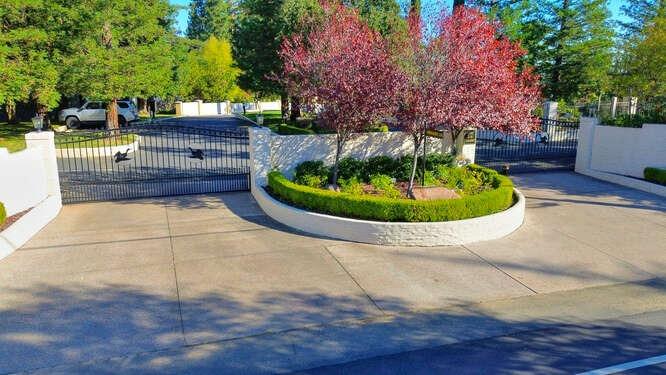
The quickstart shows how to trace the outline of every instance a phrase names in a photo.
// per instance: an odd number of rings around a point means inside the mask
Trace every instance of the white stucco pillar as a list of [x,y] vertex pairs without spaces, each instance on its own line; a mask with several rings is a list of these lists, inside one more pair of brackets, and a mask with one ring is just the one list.
[[59,178],[54,139],[54,133],[50,131],[44,131],[40,132],[32,132],[25,134],[26,145],[28,149],[38,149],[44,165],[47,187],[47,195],[61,197]]
[[269,128],[257,127],[251,127],[248,129],[249,133],[249,145],[251,176],[251,184],[252,190],[267,185],[267,175],[271,170],[271,141],[272,133]]
[[618,97],[612,97],[611,102],[611,117],[614,118],[616,117],[617,111]]
[[554,101],[546,101],[543,105],[543,117],[546,119],[554,120],[558,120],[558,102]]
[[585,171],[590,169],[596,125],[598,124],[598,119],[593,117],[581,117],[578,133],[578,140],[576,160],[575,167],[575,171],[579,173],[585,173]]
[[197,106],[197,116],[201,116],[203,111],[203,100],[196,100]]

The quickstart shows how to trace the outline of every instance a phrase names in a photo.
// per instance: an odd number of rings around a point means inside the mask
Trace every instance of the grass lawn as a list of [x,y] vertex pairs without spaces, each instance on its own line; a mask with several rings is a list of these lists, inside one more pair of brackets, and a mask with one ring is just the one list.
[[22,150],[26,148],[26,144],[23,135],[34,130],[33,126],[31,122],[23,122],[15,124],[9,124],[5,122],[0,122],[0,148],[7,148],[10,152],[14,152]]
[[[124,145],[132,143],[139,137],[135,134],[123,134],[115,137],[99,138],[104,136],[109,133],[101,132],[92,132],[88,134],[75,133],[64,135],[60,135],[56,137],[56,148],[64,148],[69,147],[84,148],[103,147]],[[33,130],[32,122],[22,122],[16,124],[0,123],[0,148],[6,148],[11,152],[16,152],[25,149],[26,145],[24,135]],[[68,142],[76,142],[78,143],[72,144]]]
[[[176,116],[175,114],[156,114],[156,119],[159,119],[172,118]],[[150,120],[150,116],[140,116],[139,119],[141,121],[146,121]]]
[[[319,133],[315,127],[314,129],[312,122],[308,122],[284,121],[281,116],[281,112],[278,110],[273,110],[269,111],[263,111],[264,121],[263,126],[267,127],[277,134],[287,135],[302,134],[315,134]],[[254,112],[252,113],[247,113],[246,116],[255,122],[259,113]]]
[[[80,134],[74,133],[70,135],[60,135],[56,137],[56,148],[89,148],[106,147],[123,145],[127,145],[132,143],[139,138],[137,134],[123,134],[111,137],[106,132],[93,132],[89,134]],[[102,138],[96,138],[98,137],[104,137]]]

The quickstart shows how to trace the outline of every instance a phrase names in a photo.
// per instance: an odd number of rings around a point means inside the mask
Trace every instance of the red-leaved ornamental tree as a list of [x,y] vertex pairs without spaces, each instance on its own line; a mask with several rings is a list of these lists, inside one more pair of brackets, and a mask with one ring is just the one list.
[[326,14],[325,20],[321,27],[311,32],[305,37],[297,35],[287,39],[283,43],[280,54],[284,64],[284,75],[289,91],[320,107],[319,119],[323,126],[335,132],[336,136],[336,146],[335,163],[333,169],[332,184],[337,185],[338,167],[339,161],[346,142],[355,134],[363,130],[368,124],[394,112],[398,81],[395,68],[391,63],[385,42],[380,35],[372,30],[360,20],[356,11],[346,8],[339,2],[322,3]]
[[443,15],[438,22],[440,26],[437,34],[430,38],[423,38],[424,25],[416,12],[409,12],[409,38],[405,38],[403,47],[396,50],[394,60],[399,69],[403,89],[396,117],[403,130],[411,134],[414,141],[414,162],[408,192],[412,194],[418,151],[423,143],[427,129],[442,126],[451,131],[453,143],[464,128],[486,128],[514,134],[526,134],[536,129],[538,122],[530,113],[541,101],[541,93],[537,76],[530,67],[519,67],[519,59],[526,53],[519,45],[500,35],[499,25],[490,21],[478,10],[460,6],[455,8],[452,15]]

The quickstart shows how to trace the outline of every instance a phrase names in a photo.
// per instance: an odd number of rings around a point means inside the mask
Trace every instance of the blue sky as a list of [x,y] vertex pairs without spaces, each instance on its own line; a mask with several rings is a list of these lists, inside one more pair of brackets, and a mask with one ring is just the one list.
[[[614,18],[617,19],[621,19],[623,18],[620,12],[620,7],[621,5],[629,2],[631,0],[610,0],[610,8]],[[177,20],[177,28],[182,31],[185,31],[187,24],[187,10],[181,10],[178,15]],[[187,7],[189,0],[168,0],[173,4],[182,6]],[[431,1],[439,1],[437,0],[425,0],[421,3],[425,4]],[[447,2],[452,3],[452,0]]]

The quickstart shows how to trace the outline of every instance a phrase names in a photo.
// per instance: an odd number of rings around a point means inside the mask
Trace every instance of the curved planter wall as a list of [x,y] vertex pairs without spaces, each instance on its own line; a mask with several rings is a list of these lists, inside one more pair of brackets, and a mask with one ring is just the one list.
[[418,246],[435,246],[458,245],[501,238],[511,233],[523,224],[525,209],[525,198],[519,191],[514,189],[517,201],[513,206],[503,212],[481,217],[463,220],[444,222],[413,223],[381,222],[352,219],[310,212],[290,206],[278,201],[272,197],[262,188],[253,186],[253,195],[260,206],[268,216],[281,223],[299,230],[312,234],[350,241],[374,244],[389,245]]
[[113,156],[118,152],[125,153],[133,153],[138,150],[141,139],[141,137],[137,135],[137,139],[133,142],[129,144],[88,148],[70,148],[56,149],[56,158],[70,158],[100,157]]

